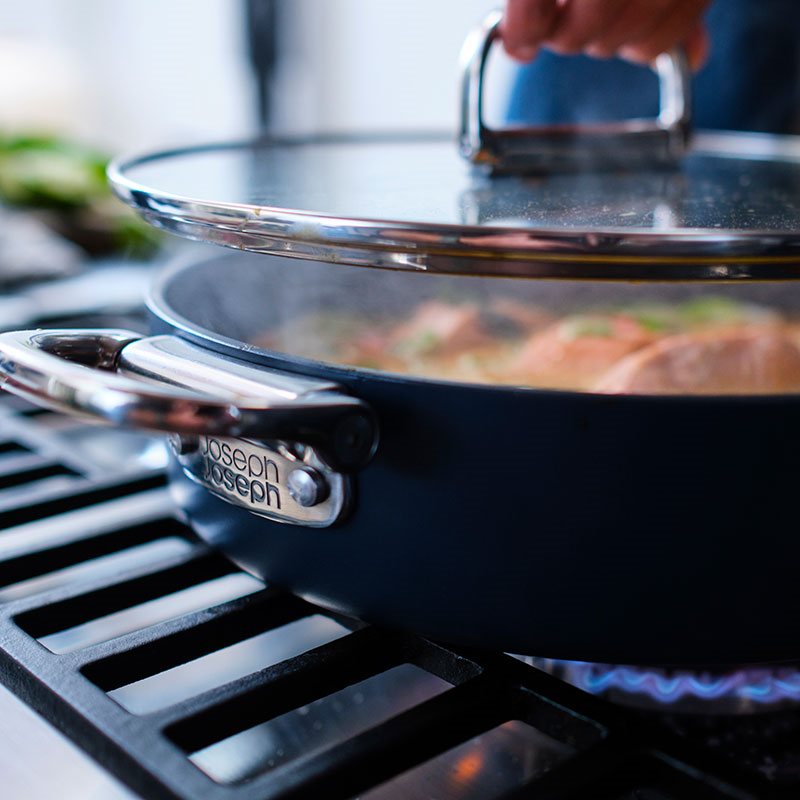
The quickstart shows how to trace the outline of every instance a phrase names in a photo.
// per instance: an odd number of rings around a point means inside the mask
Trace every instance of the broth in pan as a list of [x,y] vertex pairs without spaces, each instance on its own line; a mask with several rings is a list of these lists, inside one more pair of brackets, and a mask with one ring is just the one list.
[[800,392],[800,326],[784,312],[765,305],[745,303],[720,295],[694,297],[678,303],[643,302],[622,306],[595,306],[563,314],[510,296],[455,301],[435,299],[424,300],[402,315],[389,318],[336,310],[307,313],[255,339],[259,346],[356,367],[447,380],[609,393],[660,394],[755,394]]

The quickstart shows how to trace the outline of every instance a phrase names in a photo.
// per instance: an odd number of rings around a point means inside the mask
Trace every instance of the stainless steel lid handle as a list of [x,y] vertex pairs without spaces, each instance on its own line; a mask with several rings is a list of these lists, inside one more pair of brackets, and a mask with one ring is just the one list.
[[0,334],[0,386],[41,406],[126,427],[206,437],[246,437],[311,446],[335,470],[350,471],[363,467],[375,452],[378,434],[375,415],[363,401],[344,394],[338,384],[255,366],[219,355],[174,336],[143,337],[127,330],[25,330]]
[[460,150],[463,156],[486,170],[501,173],[549,172],[574,169],[619,168],[638,168],[673,163],[686,152],[690,123],[690,91],[691,73],[685,53],[680,49],[660,55],[653,65],[659,79],[660,109],[657,118],[624,120],[618,122],[575,125],[571,124],[495,130],[486,126],[483,119],[484,72],[491,45],[499,36],[498,28],[502,14],[496,11],[488,15],[483,24],[469,35],[462,50],[462,80]]

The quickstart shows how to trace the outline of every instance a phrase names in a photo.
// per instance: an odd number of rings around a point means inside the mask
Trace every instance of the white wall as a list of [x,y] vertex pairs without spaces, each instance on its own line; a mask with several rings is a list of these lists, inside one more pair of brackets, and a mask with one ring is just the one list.
[[[285,129],[351,130],[356,129],[454,129],[457,120],[458,92],[458,56],[465,37],[497,3],[486,0],[286,0],[291,12],[284,49],[287,55],[280,74],[289,90],[278,109],[276,124]],[[504,64],[500,84],[509,68]],[[493,104],[491,93],[486,104]]]
[[[3,100],[18,93],[8,89],[24,76],[28,91],[24,103],[34,118],[43,114],[35,107],[63,106],[65,95],[72,103],[72,113],[61,119],[59,126],[116,149],[193,140],[227,138],[252,127],[254,115],[248,69],[243,58],[243,9],[237,0],[25,0],[24,4],[5,0],[0,6],[0,68],[0,103],[0,125],[4,119]],[[23,41],[30,54],[39,55],[10,70],[2,60],[11,39],[17,50]]]

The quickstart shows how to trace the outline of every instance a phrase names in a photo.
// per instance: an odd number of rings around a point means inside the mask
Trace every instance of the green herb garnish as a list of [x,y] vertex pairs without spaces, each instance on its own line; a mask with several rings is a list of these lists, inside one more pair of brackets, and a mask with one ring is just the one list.
[[691,299],[682,304],[679,308],[679,313],[686,323],[697,325],[716,323],[726,323],[739,321],[747,316],[747,306],[729,298],[717,296],[710,296]]
[[435,351],[441,345],[441,339],[433,330],[425,329],[414,335],[397,343],[395,347],[396,352],[401,355],[412,356],[421,356],[429,354]]
[[583,337],[611,337],[614,332],[613,326],[610,319],[601,317],[580,316],[568,318],[562,323],[561,332],[562,336],[568,340],[572,340]]

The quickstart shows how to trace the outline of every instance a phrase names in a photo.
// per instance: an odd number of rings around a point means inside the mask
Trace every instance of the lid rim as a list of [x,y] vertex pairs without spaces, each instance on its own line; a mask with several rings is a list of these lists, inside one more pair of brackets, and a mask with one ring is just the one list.
[[[115,193],[154,225],[186,237],[268,254],[285,255],[364,266],[492,277],[511,277],[640,280],[775,280],[800,278],[800,234],[797,230],[699,228],[661,232],[650,228],[609,226],[588,231],[570,227],[546,228],[515,225],[406,221],[359,216],[345,217],[315,211],[228,201],[210,201],[151,188],[128,176],[131,170],[143,164],[185,155],[240,148],[271,147],[273,143],[256,141],[205,145],[116,159],[109,165],[108,176]],[[370,142],[441,141],[441,137],[316,137],[277,142],[279,146]],[[764,134],[705,134],[697,138],[705,155],[716,139],[726,143],[721,157],[729,158],[731,144],[752,138],[764,147]],[[800,162],[800,137],[778,137],[765,143],[774,149],[782,142]]]

